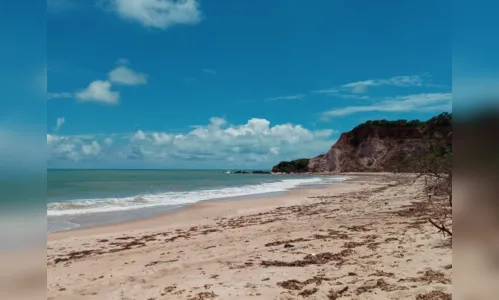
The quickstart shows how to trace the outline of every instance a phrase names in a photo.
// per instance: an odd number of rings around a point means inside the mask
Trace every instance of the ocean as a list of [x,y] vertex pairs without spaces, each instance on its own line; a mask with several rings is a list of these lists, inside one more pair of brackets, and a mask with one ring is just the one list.
[[76,228],[126,221],[162,213],[180,208],[184,205],[208,200],[280,193],[296,188],[321,185],[348,179],[344,176],[286,175],[252,174],[232,174],[228,171],[220,170],[48,170],[47,175],[47,231],[51,232]]

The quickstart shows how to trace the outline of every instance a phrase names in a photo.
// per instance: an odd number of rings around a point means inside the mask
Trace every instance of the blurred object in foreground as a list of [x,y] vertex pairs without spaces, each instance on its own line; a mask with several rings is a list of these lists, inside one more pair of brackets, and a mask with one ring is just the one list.
[[2,45],[0,49],[0,75],[2,79],[0,83],[0,257],[0,299],[46,299],[46,190],[46,68],[46,1],[35,0],[28,3],[24,1],[1,1],[0,6],[0,14],[3,24],[0,34]]
[[[41,124],[36,124],[37,119],[25,120],[20,116],[0,115],[0,189],[1,193],[0,204],[0,264],[2,271],[0,275],[0,299],[45,299],[46,281],[46,164],[45,158],[46,140],[45,127]],[[33,107],[40,106],[34,102]],[[44,109],[39,111],[44,114]]]
[[453,136],[453,180],[453,196],[454,200],[453,213],[453,299],[496,299],[499,292],[499,194],[499,141],[497,133],[499,128],[499,60],[497,56],[499,49],[499,40],[493,37],[498,36],[499,22],[496,15],[499,5],[498,1],[482,0],[474,1],[456,0],[452,9],[454,15],[452,55],[454,131]]
[[453,299],[497,299],[499,275],[499,141],[497,134],[499,127],[499,109],[494,105],[476,110],[471,114],[463,115],[459,118],[455,118],[454,129],[454,146],[453,195],[454,199],[453,216],[454,231],[453,240],[453,258],[454,264]]
[[2,270],[0,277],[0,299],[43,299],[46,286],[46,266],[45,262],[46,230],[45,195],[46,195],[45,158],[44,152],[45,144],[43,139],[44,133],[31,126],[26,126],[10,121],[7,126],[0,127],[0,190],[2,194],[0,201],[0,263]]

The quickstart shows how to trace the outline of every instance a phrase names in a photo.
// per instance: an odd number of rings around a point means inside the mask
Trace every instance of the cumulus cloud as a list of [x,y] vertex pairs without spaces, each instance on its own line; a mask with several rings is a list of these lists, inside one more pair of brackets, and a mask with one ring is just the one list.
[[47,144],[50,144],[54,142],[58,141],[59,138],[57,138],[59,137],[54,135],[48,134],[47,135]]
[[113,139],[109,137],[108,137],[103,140],[103,141],[105,145],[110,146],[113,144]]
[[87,88],[75,94],[76,98],[82,101],[95,102],[99,102],[109,104],[117,104],[120,96],[119,92],[110,91],[112,86],[110,82],[106,81],[97,80],[90,83]]
[[[52,134],[47,134],[47,145],[49,153],[49,162],[60,160],[65,161],[72,161],[76,162],[84,160],[94,159],[99,157],[102,148],[99,142],[94,135],[82,135],[64,136]],[[111,138],[102,136],[102,143],[106,144],[106,141]]]
[[78,143],[80,143],[80,140],[75,138],[62,137],[55,135],[47,134],[47,144],[49,153],[49,163],[51,159],[58,159],[76,161],[80,160],[79,152],[78,154],[77,147]]
[[132,138],[131,141],[138,141],[143,140],[145,139],[145,135],[143,131],[139,130],[138,130]]
[[119,64],[116,68],[109,72],[108,76],[108,80],[96,80],[91,82],[86,88],[74,93],[62,92],[50,93],[46,94],[48,99],[70,98],[76,97],[75,98],[81,101],[92,102],[99,102],[109,104],[118,104],[120,97],[120,93],[116,91],[112,91],[113,84],[116,85],[142,85],[147,84],[147,74],[137,72],[126,66],[129,64],[128,60],[122,58],[117,60],[116,64]]
[[202,14],[197,0],[117,0],[109,0],[110,6],[118,15],[125,19],[137,22],[146,27],[161,29],[163,30],[175,25],[185,24],[196,24],[202,20]]
[[139,73],[125,66],[119,66],[111,71],[109,74],[109,81],[115,84],[130,85],[142,85],[147,83],[147,74]]
[[452,108],[452,93],[424,93],[422,94],[417,94],[388,98],[369,105],[349,106],[330,110],[322,113],[322,118],[327,120],[332,117],[349,115],[351,114],[365,112],[395,112],[418,111],[450,111]]
[[101,148],[98,142],[97,141],[93,141],[89,144],[83,144],[82,147],[81,152],[85,155],[90,156],[94,156],[99,154]]
[[173,139],[174,138],[170,135],[166,133],[160,132],[153,132],[152,135],[153,140],[156,145],[164,145],[170,143]]
[[272,125],[267,119],[253,118],[241,125],[231,125],[223,118],[213,117],[209,123],[185,132],[138,131],[132,134],[114,134],[115,139],[112,147],[101,147],[109,137],[102,136],[98,139],[94,136],[85,138],[73,136],[65,137],[47,136],[47,142],[53,150],[53,158],[63,155],[66,160],[79,159],[91,155],[102,158],[115,159],[119,157],[124,161],[129,160],[140,160],[173,164],[181,167],[184,162],[197,162],[201,167],[216,161],[222,167],[235,167],[244,165],[265,164],[271,165],[281,160],[315,156],[326,151],[333,143],[334,130],[311,130],[302,126],[287,123]]

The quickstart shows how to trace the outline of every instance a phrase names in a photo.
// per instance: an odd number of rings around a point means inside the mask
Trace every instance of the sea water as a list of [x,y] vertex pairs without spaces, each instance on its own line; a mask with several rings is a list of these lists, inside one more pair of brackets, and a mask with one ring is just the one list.
[[106,224],[136,219],[177,209],[187,204],[216,199],[224,199],[245,196],[262,195],[283,192],[308,185],[313,186],[342,181],[349,178],[344,176],[284,175],[256,174],[233,174],[225,170],[48,170],[47,177],[48,181],[47,214],[49,232],[88,226]]

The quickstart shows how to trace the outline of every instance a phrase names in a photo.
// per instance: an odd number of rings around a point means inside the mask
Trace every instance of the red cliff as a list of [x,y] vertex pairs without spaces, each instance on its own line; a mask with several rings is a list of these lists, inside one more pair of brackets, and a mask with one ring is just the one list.
[[452,114],[443,113],[425,122],[400,120],[401,121],[369,121],[359,125],[352,130],[342,134],[338,140],[327,153],[309,160],[308,167],[308,172],[345,172],[368,171],[410,171],[419,159],[431,152],[441,156],[446,151],[451,151],[452,143]]

